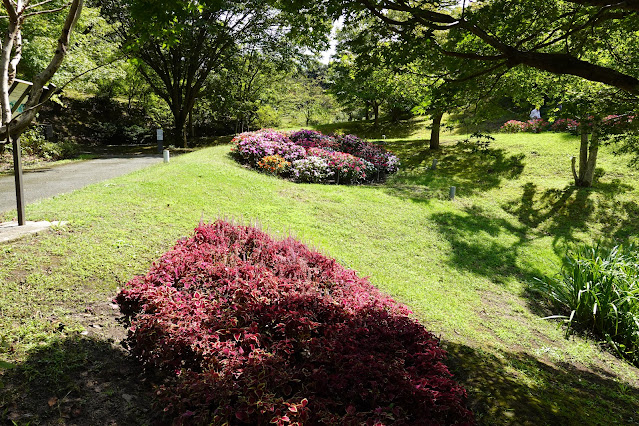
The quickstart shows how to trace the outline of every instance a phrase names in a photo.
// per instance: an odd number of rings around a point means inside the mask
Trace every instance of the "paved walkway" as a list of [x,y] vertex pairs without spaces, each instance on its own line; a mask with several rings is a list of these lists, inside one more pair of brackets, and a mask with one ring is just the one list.
[[[103,181],[120,176],[162,161],[162,155],[135,155],[133,156],[121,156],[95,159],[36,171],[26,172],[23,175],[25,203],[29,204],[35,201],[52,197],[59,194],[71,192],[91,184]],[[16,201],[14,176],[0,177],[0,213],[16,208]]]

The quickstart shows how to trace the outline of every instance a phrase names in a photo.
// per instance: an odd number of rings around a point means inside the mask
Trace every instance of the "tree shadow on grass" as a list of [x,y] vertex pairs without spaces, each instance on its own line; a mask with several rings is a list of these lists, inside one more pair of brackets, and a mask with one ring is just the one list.
[[503,352],[489,353],[462,344],[442,342],[449,354],[447,362],[456,379],[468,390],[470,406],[477,417],[479,425],[584,425],[639,424],[639,389],[636,383],[630,384],[621,381],[608,371],[596,366],[585,368],[567,363],[549,363],[523,352]]
[[593,223],[600,224],[604,235],[608,238],[618,241],[624,242],[631,236],[639,233],[639,223],[636,219],[639,215],[639,206],[636,202],[623,200],[618,197],[626,191],[633,190],[631,186],[621,183],[618,179],[608,183],[597,183],[591,188],[580,188],[573,186],[568,186],[562,189],[548,189],[542,192],[538,191],[537,186],[531,182],[524,185],[521,198],[508,203],[504,206],[505,210],[517,217],[521,223],[531,228],[541,228],[544,232],[553,236],[553,243],[556,253],[560,254],[564,252],[567,245],[576,242],[575,231],[587,232]]
[[142,425],[151,423],[151,386],[139,365],[126,354],[124,350],[104,340],[74,335],[31,350],[26,361],[5,372],[0,378],[5,387],[0,390],[0,411],[2,424],[31,424],[58,425],[62,424],[89,425]]
[[[508,156],[505,150],[499,149],[491,149],[473,152],[466,144],[447,145],[439,150],[429,150],[428,145],[429,140],[413,140],[409,141],[394,141],[389,144],[389,148],[399,156],[402,162],[402,170],[386,184],[387,192],[398,197],[411,199],[415,201],[427,201],[433,198],[444,198],[448,196],[449,186],[456,186],[458,191],[467,195],[484,192],[498,186],[505,179],[516,179],[524,170],[524,154]],[[433,170],[433,160],[437,160],[437,167]]]
[[509,277],[515,277],[525,281],[540,276],[540,272],[531,266],[527,267],[519,263],[520,252],[529,244],[530,237],[526,226],[518,226],[504,219],[485,214],[481,208],[475,207],[468,207],[459,212],[449,212],[435,213],[429,217],[439,226],[439,234],[449,241],[451,250],[448,262],[451,267],[468,271],[491,279],[497,282],[502,282]]

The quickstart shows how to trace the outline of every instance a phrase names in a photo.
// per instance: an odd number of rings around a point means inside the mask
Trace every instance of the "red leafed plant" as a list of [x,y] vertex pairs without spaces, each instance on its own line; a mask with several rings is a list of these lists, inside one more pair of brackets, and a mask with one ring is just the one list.
[[146,276],[134,277],[116,297],[129,329],[128,344],[133,354],[145,363],[167,375],[167,380],[157,391],[162,423],[185,424],[338,424],[342,425],[381,424],[416,425],[474,424],[473,414],[464,406],[465,390],[456,383],[443,363],[444,353],[435,337],[409,316],[409,310],[381,293],[353,271],[291,239],[276,241],[258,229],[219,221],[209,225],[200,225],[191,238],[178,242],[173,250],[163,255]]

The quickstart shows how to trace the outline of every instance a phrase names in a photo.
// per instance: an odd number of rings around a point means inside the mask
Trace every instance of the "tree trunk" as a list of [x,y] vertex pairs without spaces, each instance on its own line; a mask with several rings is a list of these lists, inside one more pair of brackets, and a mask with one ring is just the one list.
[[187,125],[186,127],[187,118],[186,113],[185,115],[181,109],[177,111],[173,111],[175,127],[175,136],[174,136],[176,147],[181,145],[185,148],[188,148],[187,135]]
[[371,102],[367,101],[365,103],[365,119],[367,122],[370,118],[370,103]]
[[598,134],[594,128],[590,140],[590,144],[589,148],[587,165],[586,170],[584,176],[584,186],[589,187],[593,184],[599,145],[599,141]]
[[572,163],[572,169],[575,186],[582,187],[591,187],[593,183],[599,145],[599,140],[596,128],[594,126],[589,136],[588,130],[584,126],[581,130],[581,139],[579,161],[579,171],[575,170],[576,159],[573,156]]
[[374,127],[376,127],[376,129],[379,125],[379,103],[375,100],[374,102],[373,100],[373,105],[374,123]]
[[443,115],[443,111],[437,110],[433,114],[430,143],[430,150],[438,150],[440,147],[440,128]]

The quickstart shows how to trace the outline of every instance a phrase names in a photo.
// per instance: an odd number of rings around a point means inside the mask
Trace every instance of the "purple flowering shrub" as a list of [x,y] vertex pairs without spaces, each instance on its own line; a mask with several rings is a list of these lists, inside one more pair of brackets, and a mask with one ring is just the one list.
[[413,425],[474,424],[473,414],[463,405],[467,393],[452,378],[443,362],[445,355],[436,338],[410,316],[409,309],[386,296],[353,271],[291,239],[276,241],[260,230],[219,221],[210,225],[199,225],[192,237],[179,242],[153,265],[147,275],[133,278],[115,298],[129,326],[128,344],[133,354],[148,366],[163,373],[167,378],[156,392],[161,424],[316,424],[373,425],[396,424]]
[[[325,135],[317,131],[309,130],[302,130],[286,134],[267,129],[256,132],[239,134],[233,141],[232,155],[240,162],[255,168],[262,159],[267,156],[279,155],[291,164],[290,168],[282,169],[280,175],[299,182],[357,184],[383,179],[386,175],[397,172],[400,164],[398,157],[381,147],[353,135],[335,136]],[[324,160],[313,159],[309,157],[318,157]],[[328,164],[328,171],[324,163]],[[318,169],[313,171],[313,166]]]
[[335,150],[339,150],[339,143],[335,137],[329,135],[325,135],[318,131],[310,130],[299,130],[301,131],[292,132],[287,135],[291,141],[306,148],[316,147]]

